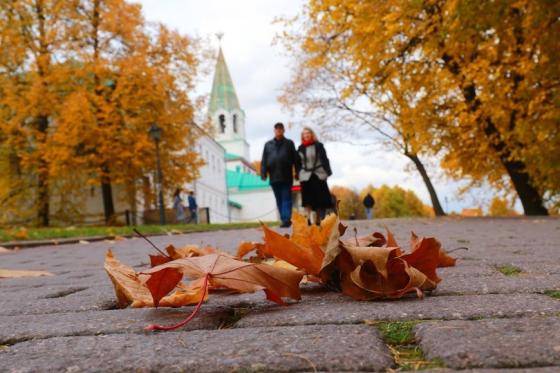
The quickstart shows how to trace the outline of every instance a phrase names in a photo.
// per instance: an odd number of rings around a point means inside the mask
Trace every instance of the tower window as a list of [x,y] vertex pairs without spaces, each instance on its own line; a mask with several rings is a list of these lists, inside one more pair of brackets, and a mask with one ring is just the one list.
[[237,125],[237,116],[235,113],[233,116],[233,129],[234,133],[237,133],[238,132]]
[[223,133],[225,133],[225,127],[226,129],[225,121],[225,117],[222,113],[219,117],[220,132]]

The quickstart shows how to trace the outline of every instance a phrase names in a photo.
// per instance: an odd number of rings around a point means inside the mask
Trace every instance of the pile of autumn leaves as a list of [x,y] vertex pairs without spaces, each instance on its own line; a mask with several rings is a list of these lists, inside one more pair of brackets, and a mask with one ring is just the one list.
[[[347,229],[333,213],[322,221],[320,226],[308,226],[306,217],[294,213],[292,236],[284,236],[263,225],[264,243],[242,242],[235,257],[211,247],[189,246],[179,249],[169,245],[160,255],[150,255],[151,268],[138,273],[118,261],[109,249],[106,256],[105,268],[114,286],[119,306],[146,307],[160,306],[175,307],[191,304],[198,304],[192,314],[182,322],[173,326],[150,325],[147,330],[170,330],[184,325],[194,317],[211,292],[220,289],[228,289],[238,292],[253,292],[264,289],[267,299],[283,305],[282,298],[302,299],[299,286],[302,281],[316,282],[337,290],[358,300],[365,300],[402,297],[406,293],[415,292],[422,298],[424,290],[434,290],[441,279],[436,275],[436,267],[455,266],[455,259],[447,255],[436,238],[419,238],[412,232],[410,253],[406,253],[398,246],[391,232],[387,231],[387,236],[377,232],[367,236],[341,239]],[[250,253],[255,254],[247,260],[242,260]],[[182,281],[185,276],[190,282]]]

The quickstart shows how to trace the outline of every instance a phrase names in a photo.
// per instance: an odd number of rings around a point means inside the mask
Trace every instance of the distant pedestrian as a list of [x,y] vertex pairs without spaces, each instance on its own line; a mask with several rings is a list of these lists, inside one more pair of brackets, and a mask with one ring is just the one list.
[[274,138],[266,143],[264,147],[261,163],[261,177],[264,181],[268,178],[274,193],[281,220],[281,227],[288,227],[291,225],[292,205],[292,189],[294,174],[294,168],[297,174],[300,168],[299,161],[293,141],[284,137],[285,129],[283,123],[276,123],[274,126]]
[[365,208],[367,219],[370,220],[374,218],[373,208],[375,204],[375,200],[371,194],[372,193],[367,193],[363,200],[363,204]]
[[181,188],[177,188],[174,193],[173,206],[175,213],[176,221],[179,223],[185,223],[186,220],[185,209],[181,195],[182,190]]
[[195,196],[193,191],[189,191],[188,202],[188,207],[190,212],[190,216],[188,222],[188,224],[192,222],[196,224],[198,220],[198,216],[197,211],[198,211],[198,207]]
[[[306,209],[310,223],[320,224],[321,219],[325,216],[326,210],[334,207],[331,194],[328,187],[327,179],[332,173],[324,145],[318,141],[316,135],[312,129],[305,127],[302,132],[301,137],[302,144],[298,148],[298,154],[300,158],[301,168],[299,175],[302,197],[302,205]],[[313,219],[313,213],[315,213],[315,219]]]

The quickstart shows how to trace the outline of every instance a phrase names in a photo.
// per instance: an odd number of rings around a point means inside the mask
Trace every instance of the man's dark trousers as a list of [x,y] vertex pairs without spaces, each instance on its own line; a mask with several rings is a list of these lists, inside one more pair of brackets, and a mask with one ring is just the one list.
[[278,209],[280,213],[280,217],[283,224],[288,224],[291,222],[292,206],[292,197],[291,192],[292,186],[292,182],[275,182],[270,184],[273,190],[277,204]]

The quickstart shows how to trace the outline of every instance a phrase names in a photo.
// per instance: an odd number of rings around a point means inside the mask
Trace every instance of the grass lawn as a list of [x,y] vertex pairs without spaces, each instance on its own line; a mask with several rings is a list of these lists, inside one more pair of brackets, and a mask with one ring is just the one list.
[[[35,240],[56,239],[78,237],[107,236],[115,236],[134,235],[133,230],[134,226],[110,227],[104,226],[92,226],[76,227],[72,226],[70,227],[34,228],[12,228],[0,229],[0,243],[3,242],[17,240]],[[209,231],[235,229],[255,228],[261,225],[257,222],[249,223],[213,224],[192,224],[162,225],[141,225],[136,227],[140,232],[147,235],[151,234],[201,232]],[[276,225],[276,223],[265,223],[270,226]]]

